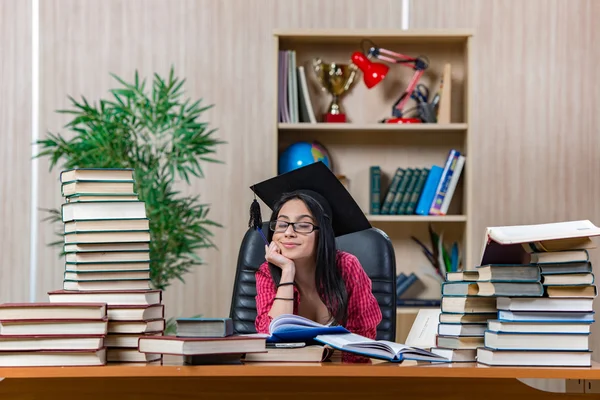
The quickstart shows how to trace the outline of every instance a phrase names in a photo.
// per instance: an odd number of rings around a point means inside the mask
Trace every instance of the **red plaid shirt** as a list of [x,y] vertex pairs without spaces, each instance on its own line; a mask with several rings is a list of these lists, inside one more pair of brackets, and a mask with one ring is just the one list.
[[[376,339],[376,329],[382,318],[382,314],[376,299],[372,293],[372,284],[356,256],[346,252],[338,251],[336,257],[337,266],[341,271],[348,295],[347,318],[345,328],[351,332],[372,339]],[[268,314],[272,306],[277,290],[269,269],[268,263],[264,262],[255,274],[257,291],[256,300],[257,317],[255,321],[256,330],[260,333],[269,333],[269,325],[272,319]],[[294,314],[298,315],[298,306],[301,300],[299,290],[294,286],[294,301],[293,310]],[[363,361],[348,354],[344,353],[344,361]]]

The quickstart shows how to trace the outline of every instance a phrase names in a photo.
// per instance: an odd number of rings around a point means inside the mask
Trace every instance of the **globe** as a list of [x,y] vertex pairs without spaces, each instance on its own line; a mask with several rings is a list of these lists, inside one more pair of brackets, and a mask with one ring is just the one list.
[[321,161],[330,169],[332,168],[330,158],[328,152],[324,146],[317,142],[298,142],[291,145],[285,149],[279,158],[278,166],[279,174],[282,174],[293,170],[316,162]]

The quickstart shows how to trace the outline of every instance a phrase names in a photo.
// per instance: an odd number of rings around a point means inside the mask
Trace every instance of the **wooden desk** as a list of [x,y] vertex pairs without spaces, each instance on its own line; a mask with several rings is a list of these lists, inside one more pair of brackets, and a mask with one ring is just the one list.
[[183,366],[177,361],[168,361],[161,365],[109,365],[101,367],[66,367],[0,368],[0,375],[6,378],[0,382],[0,399],[62,399],[66,397],[95,400],[222,399],[345,399],[452,399],[483,398],[487,400],[550,399],[592,399],[589,394],[564,394],[543,392],[528,386],[515,378],[600,379],[600,366],[595,365],[591,368],[527,368],[487,367],[474,364],[418,365],[412,361],[397,365],[388,363],[358,364],[264,364],[205,366]]

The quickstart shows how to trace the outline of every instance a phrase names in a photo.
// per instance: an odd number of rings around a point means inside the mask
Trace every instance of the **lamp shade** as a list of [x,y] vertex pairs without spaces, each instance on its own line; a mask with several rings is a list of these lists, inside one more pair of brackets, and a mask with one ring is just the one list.
[[375,63],[370,61],[363,53],[359,52],[354,52],[351,58],[353,63],[363,72],[365,85],[370,89],[384,79],[389,69],[387,65],[380,63]]

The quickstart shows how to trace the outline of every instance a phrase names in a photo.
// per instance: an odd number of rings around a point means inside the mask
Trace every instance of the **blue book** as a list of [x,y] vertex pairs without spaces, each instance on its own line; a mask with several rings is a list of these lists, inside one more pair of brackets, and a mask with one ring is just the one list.
[[309,342],[319,335],[337,334],[350,332],[342,326],[326,325],[321,324],[297,315],[287,314],[282,314],[272,320],[269,329],[270,334],[267,338],[267,343],[280,343],[303,342]]
[[400,284],[397,283],[396,290],[396,294],[398,298],[402,296],[410,287],[418,281],[418,278],[415,273],[411,273],[408,277],[400,282]]
[[429,215],[430,208],[433,202],[437,189],[443,170],[440,166],[433,165],[431,168],[415,210],[415,214],[420,215]]
[[436,362],[450,362],[450,360],[425,350],[408,346],[403,344],[386,341],[377,341],[352,333],[337,335],[320,335],[315,338],[316,341],[330,346],[337,350],[351,353],[366,357],[384,360],[394,363],[399,363],[405,360],[410,360]]

